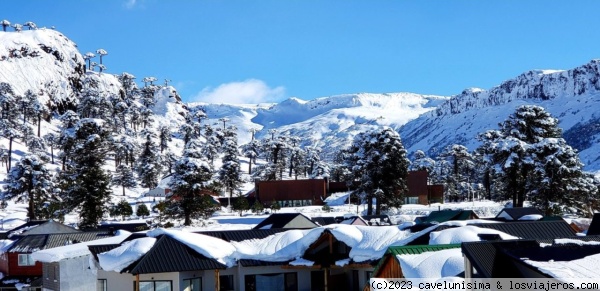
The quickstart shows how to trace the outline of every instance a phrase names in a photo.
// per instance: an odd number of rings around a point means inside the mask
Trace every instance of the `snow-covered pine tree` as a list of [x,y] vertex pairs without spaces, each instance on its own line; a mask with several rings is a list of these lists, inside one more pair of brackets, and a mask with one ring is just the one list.
[[398,206],[402,204],[404,195],[407,190],[407,181],[409,161],[406,155],[406,151],[397,132],[387,126],[380,129],[358,134],[355,137],[352,144],[347,151],[345,158],[345,162],[352,174],[352,180],[358,184],[358,187],[353,194],[367,200],[367,210],[368,214],[372,214],[372,208],[371,199],[377,197],[376,202],[376,214],[381,214],[381,205],[385,203],[392,206]]
[[81,119],[75,126],[71,135],[73,144],[69,152],[70,158],[67,168],[61,175],[61,184],[63,201],[67,211],[79,210],[79,226],[82,228],[95,228],[104,215],[108,210],[111,192],[110,187],[111,175],[103,169],[106,156],[109,150],[109,143],[108,138],[110,133],[105,126],[105,122],[99,119]]
[[131,168],[125,164],[121,164],[116,167],[112,180],[112,185],[118,186],[122,186],[122,195],[125,196],[125,189],[133,188],[137,186],[137,182],[135,178],[134,174]]
[[13,141],[21,136],[21,133],[15,129],[16,125],[13,123],[11,119],[0,119],[0,132],[8,141],[7,162],[6,164],[8,172],[11,168],[12,162]]
[[201,153],[196,139],[191,139],[185,146],[183,155],[176,163],[169,185],[172,190],[172,195],[167,198],[167,205],[166,212],[168,216],[175,218],[184,220],[184,225],[192,225],[192,219],[196,219],[204,215],[206,208],[210,206],[207,202],[206,196],[210,199],[210,190],[208,190],[208,184],[212,176],[212,168]]
[[248,174],[251,175],[252,173],[252,165],[255,164],[256,160],[260,153],[260,143],[257,139],[252,139],[249,143],[242,146],[242,155],[247,158],[248,158]]
[[309,176],[312,176],[316,167],[321,161],[321,150],[315,146],[307,146],[304,148],[305,154],[305,159],[304,163],[306,168],[306,172],[307,172]]
[[443,183],[445,191],[445,199],[449,201],[462,201],[468,199],[472,199],[472,184],[475,178],[474,173],[475,169],[474,158],[465,146],[456,144],[445,147],[443,152],[439,154],[438,159],[439,172],[436,172],[436,178],[438,183]]
[[430,176],[432,175],[436,165],[436,161],[426,155],[422,150],[418,150],[414,152],[413,156],[413,160],[410,165],[409,168],[410,171],[427,171],[427,172]]
[[78,114],[71,110],[67,110],[60,118],[61,124],[61,130],[58,136],[57,145],[60,150],[58,156],[62,161],[62,169],[65,171],[68,160],[71,156],[71,151],[73,150],[75,143],[74,139],[75,127],[80,119]]
[[172,134],[170,129],[168,125],[166,124],[161,123],[159,126],[158,130],[159,134],[158,134],[160,150],[161,154],[165,151],[164,150],[168,148],[168,143],[173,140],[172,139]]
[[115,166],[120,166],[118,165],[125,164],[131,166],[135,163],[138,152],[139,145],[137,140],[132,132],[127,132],[122,135],[111,136],[111,142],[112,150],[114,154]]
[[298,179],[298,176],[301,175],[306,176],[306,154],[305,150],[300,147],[300,137],[290,136],[287,139],[289,145],[287,149],[288,167],[288,176],[290,177],[294,176],[295,179]]
[[58,200],[54,193],[55,184],[53,174],[46,168],[46,162],[35,154],[27,154],[10,170],[6,178],[3,194],[3,199],[15,199],[20,202],[28,202],[27,217],[32,220],[50,217],[40,217],[39,214],[44,213],[42,210],[50,202]]
[[11,85],[8,83],[0,82],[0,109],[1,111],[0,118],[5,119],[9,119],[9,115],[15,112],[10,108],[14,108],[15,104],[15,95]]
[[222,140],[218,137],[220,136],[214,128],[208,124],[203,126],[204,130],[204,135],[206,142],[202,148],[204,155],[212,168],[214,164],[214,160],[218,157],[220,149],[222,145]]
[[567,207],[576,207],[583,211],[578,197],[596,195],[586,174],[582,172],[582,165],[576,153],[564,140],[561,136],[561,130],[558,126],[558,120],[553,117],[540,106],[530,105],[525,105],[517,108],[502,125],[499,131],[490,130],[480,135],[480,139],[483,143],[479,150],[486,158],[493,167],[495,188],[511,198],[515,207],[522,207],[524,200],[528,198],[543,211],[551,214],[559,209],[552,207],[552,203],[559,203]]
[[152,189],[156,187],[161,176],[162,169],[159,149],[153,140],[156,138],[156,134],[150,130],[144,129],[142,134],[145,138],[145,142],[142,146],[142,151],[137,161],[136,171],[140,180],[140,186]]
[[583,166],[575,149],[566,144],[564,138],[545,138],[536,143],[531,145],[530,149],[535,160],[535,167],[532,173],[532,191],[528,193],[533,206],[537,207],[546,215],[558,215],[570,208],[574,208],[578,210],[579,214],[584,214],[591,217],[593,213],[589,213],[587,203],[581,203],[587,200],[585,197],[592,196],[598,197],[598,190],[594,185],[594,180],[583,172],[582,168]]
[[230,203],[234,191],[238,189],[242,183],[241,170],[239,161],[239,157],[236,128],[235,126],[229,126],[224,132],[224,140],[222,146],[222,150],[223,154],[221,167],[219,171],[219,179],[225,189],[229,194],[229,201]]

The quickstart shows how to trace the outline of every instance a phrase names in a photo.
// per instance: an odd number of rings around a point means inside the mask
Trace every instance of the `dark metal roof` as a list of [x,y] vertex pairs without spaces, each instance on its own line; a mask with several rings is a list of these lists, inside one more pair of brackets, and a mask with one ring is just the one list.
[[8,252],[29,253],[40,250],[47,249],[83,242],[95,240],[112,236],[106,231],[97,231],[93,232],[80,232],[72,233],[50,234],[31,235],[23,236],[12,245],[8,251]]
[[522,207],[508,208],[508,207],[503,209],[497,214],[496,218],[500,218],[503,213],[504,213],[509,216],[512,220],[517,220],[526,215],[544,215],[537,208],[531,207]]
[[502,223],[489,223],[475,224],[473,225],[482,228],[494,229],[524,239],[549,239],[571,237],[575,235],[575,232],[565,220],[552,220],[550,221],[509,221]]
[[252,239],[261,239],[287,230],[288,229],[279,228],[275,229],[260,229],[238,230],[234,230],[212,231],[208,231],[196,232],[200,234],[212,236],[229,242],[232,241],[242,241]]
[[277,266],[286,265],[290,262],[289,261],[279,262],[263,261],[259,260],[245,259],[240,259],[237,263],[244,267],[248,267],[267,266]]
[[535,240],[512,240],[510,241],[497,241],[467,242],[461,244],[461,249],[465,257],[467,257],[477,272],[477,277],[488,278],[518,278],[520,275],[516,268],[510,268],[510,259],[503,254],[502,248],[530,248],[540,246]]
[[135,232],[142,231],[150,229],[149,228],[148,224],[144,222],[139,222],[141,223],[119,223],[103,224],[98,226],[98,229],[107,230],[125,230],[131,232]]
[[198,253],[186,245],[166,235],[161,235],[157,240],[152,248],[142,258],[125,269],[121,272],[127,272],[133,274],[139,274],[158,273],[203,270],[226,269],[225,265],[220,263],[213,259],[204,256]]
[[271,215],[254,227],[254,229],[264,229],[266,228],[271,229],[276,228],[297,229],[315,228],[319,226],[316,224],[309,218],[300,213],[276,213]]
[[596,213],[593,217],[589,227],[587,231],[587,235],[600,235],[600,213]]
[[440,223],[453,220],[466,220],[479,217],[471,210],[458,210],[444,209],[446,210],[433,211],[426,217],[420,217],[418,223]]
[[[561,244],[554,244],[550,246],[541,247],[539,243],[553,243],[554,239],[545,239],[543,240],[520,240],[498,241],[466,242],[462,244],[461,248],[463,253],[469,260],[478,273],[478,277],[489,278],[518,278],[523,276],[515,266],[515,264],[523,264],[521,258],[526,257],[538,261],[547,261],[551,260],[560,261],[569,261],[591,255],[600,253],[600,245]],[[570,239],[585,241],[600,241],[600,236],[592,236],[588,237],[573,237]],[[547,276],[541,273],[540,276]]]
[[336,223],[336,221],[334,217],[312,217],[311,220],[321,226],[323,226]]
[[21,225],[6,232],[2,233],[0,233],[0,239],[7,239],[11,235],[14,233],[20,232],[20,230],[37,226],[44,223],[48,221],[49,220],[32,220],[34,221],[29,221],[24,224]]
[[[390,225],[392,224],[390,219],[388,215],[363,215],[362,218],[363,219],[369,224],[367,225]],[[373,221],[373,222],[371,221],[372,219]]]
[[98,254],[102,253],[107,252],[120,246],[120,244],[110,244],[106,245],[94,245],[88,246],[88,248],[94,257],[97,262],[98,260]]

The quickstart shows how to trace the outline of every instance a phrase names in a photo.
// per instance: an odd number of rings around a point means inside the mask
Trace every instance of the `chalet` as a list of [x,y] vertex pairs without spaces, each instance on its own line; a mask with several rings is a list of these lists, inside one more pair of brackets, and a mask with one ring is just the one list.
[[13,235],[10,239],[15,241],[0,256],[0,270],[5,276],[2,281],[19,282],[12,279],[23,280],[28,280],[41,277],[43,273],[43,267],[41,262],[35,261],[32,257],[32,253],[41,250],[49,249],[98,239],[112,236],[109,231],[80,231],[50,220],[18,235]]
[[327,179],[308,179],[306,180],[290,180],[268,181],[257,181],[255,184],[255,196],[258,201],[264,204],[270,204],[277,201],[281,207],[307,206],[312,205],[323,205],[324,201],[328,194],[327,191]]
[[318,225],[309,218],[302,214],[298,213],[273,213],[253,228],[256,229],[305,229],[318,227]]
[[430,185],[428,181],[429,180],[427,171],[409,171],[407,181],[408,192],[405,196],[405,204],[421,204],[425,205],[433,203],[443,203],[443,185]]

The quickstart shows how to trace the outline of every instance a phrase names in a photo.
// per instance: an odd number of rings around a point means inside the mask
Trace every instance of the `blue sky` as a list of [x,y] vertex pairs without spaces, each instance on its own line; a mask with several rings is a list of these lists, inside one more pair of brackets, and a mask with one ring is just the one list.
[[569,69],[600,57],[600,1],[493,1],[383,1],[275,0],[271,1],[113,0],[106,1],[76,0],[54,0],[50,1],[4,1],[0,17],[15,23],[34,22],[40,27],[54,26],[77,44],[82,53],[102,48],[109,53],[102,59],[109,73],[129,72],[139,78],[153,76],[161,80],[170,79],[185,101],[248,103],[280,101],[291,96],[307,100],[327,96],[350,93],[414,92],[423,94],[454,95],[469,87],[491,88],[530,69]]

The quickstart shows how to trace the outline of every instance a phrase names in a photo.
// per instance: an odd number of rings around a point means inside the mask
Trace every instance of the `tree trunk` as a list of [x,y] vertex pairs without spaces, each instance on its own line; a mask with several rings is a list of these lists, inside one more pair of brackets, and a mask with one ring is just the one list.
[[38,123],[37,132],[37,136],[40,137],[40,133],[41,121],[41,115],[38,115]]
[[126,187],[122,186],[122,195],[125,196],[125,188]]
[[7,172],[10,171],[11,167],[12,151],[12,147],[13,139],[12,135],[9,139],[8,159],[7,164]]
[[372,203],[372,197],[371,195],[367,195],[367,215],[372,215],[373,210]]

